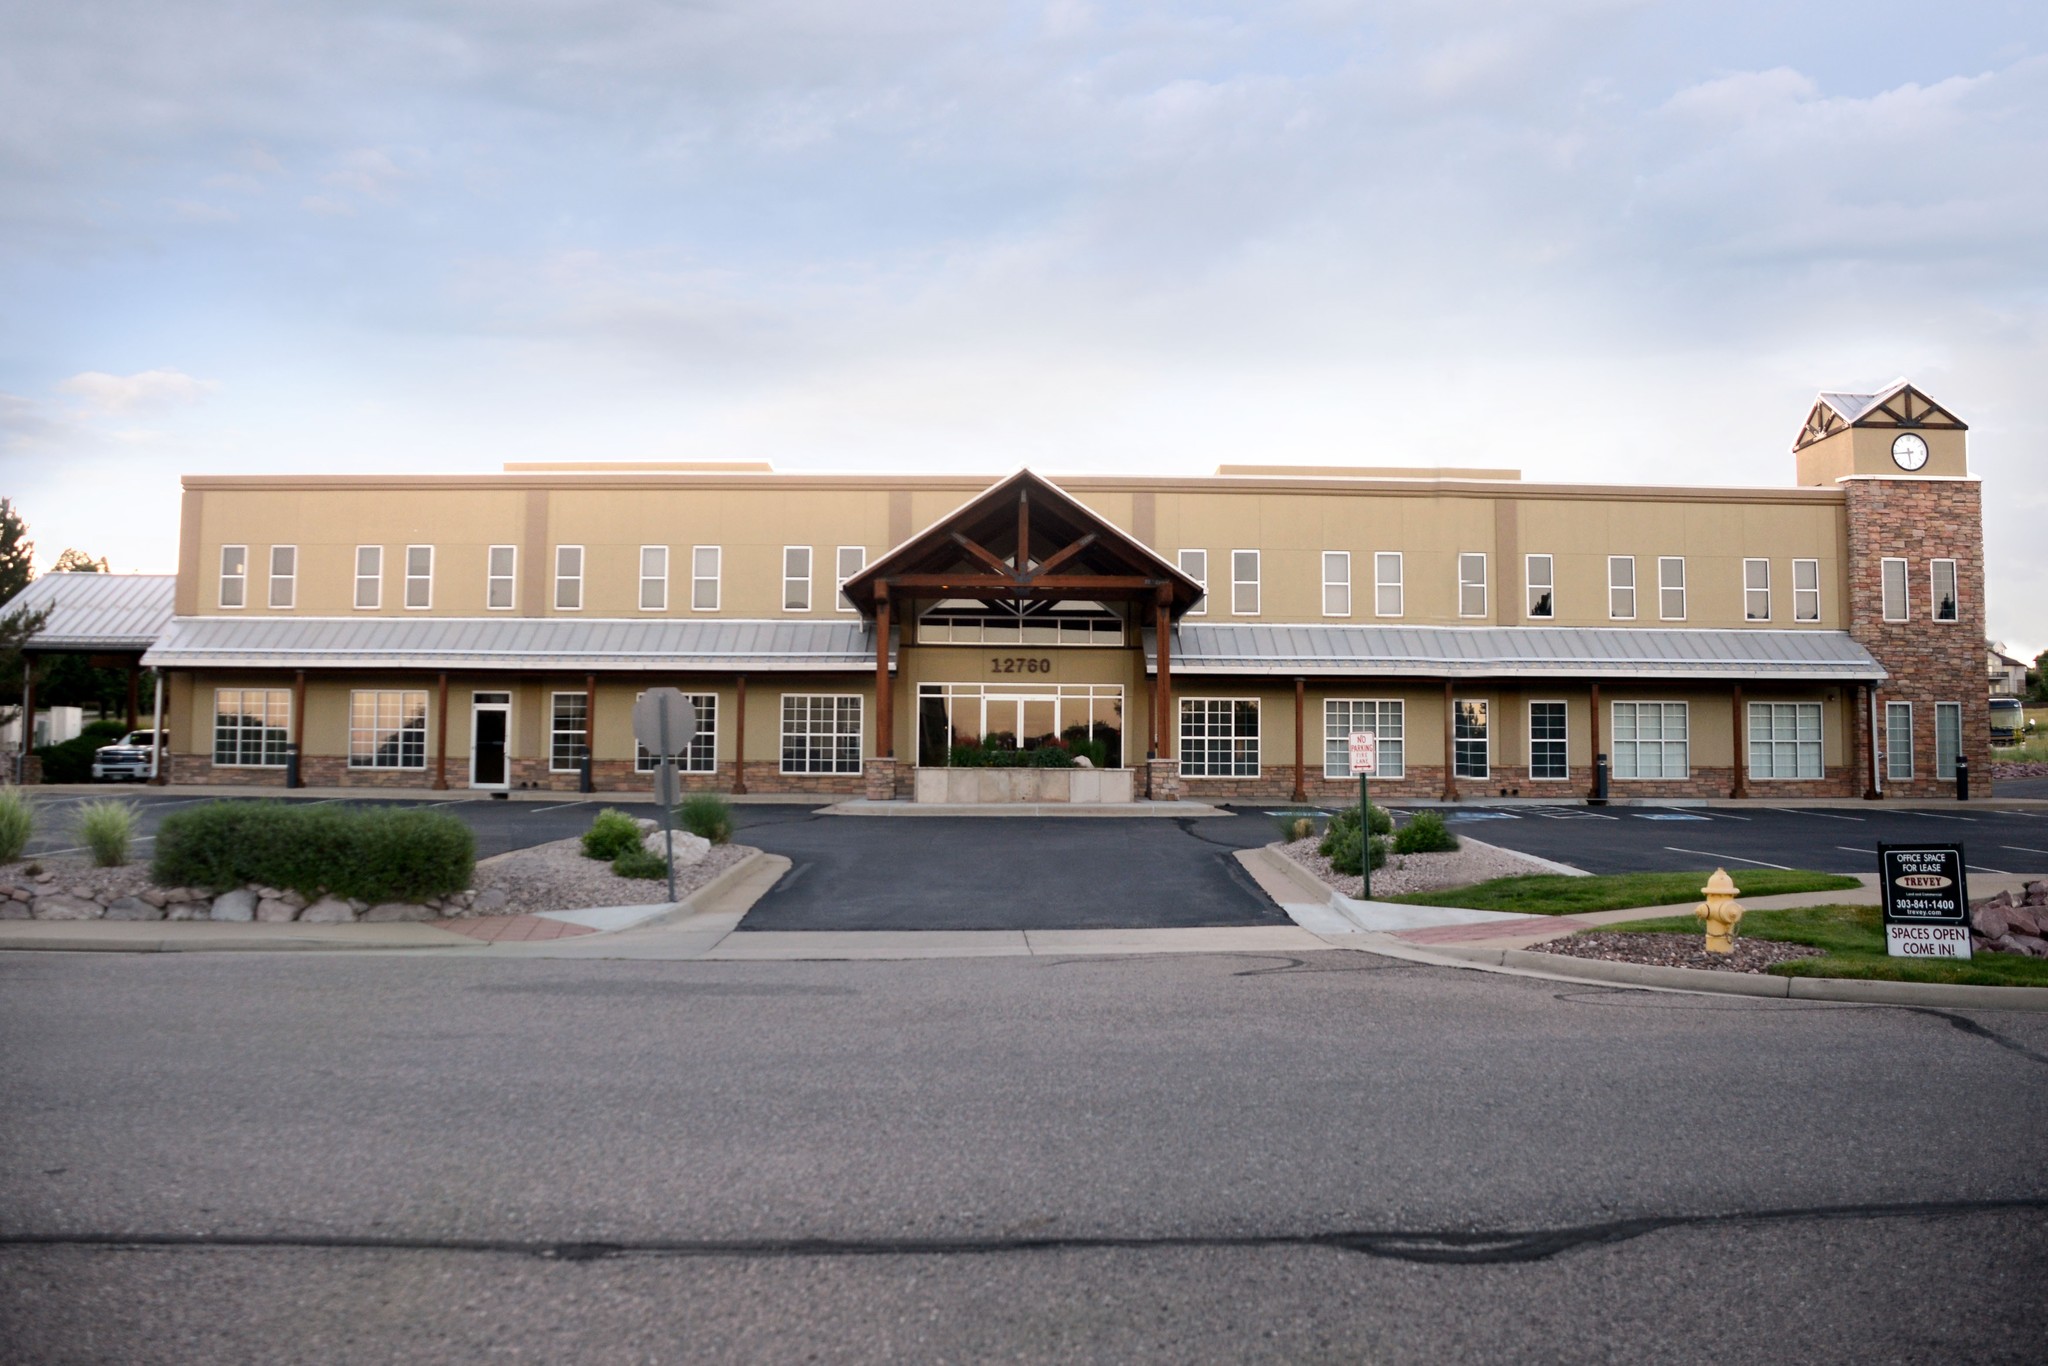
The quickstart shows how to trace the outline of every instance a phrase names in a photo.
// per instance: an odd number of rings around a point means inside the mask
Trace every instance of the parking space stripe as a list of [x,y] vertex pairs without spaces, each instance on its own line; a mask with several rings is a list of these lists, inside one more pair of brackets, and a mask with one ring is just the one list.
[[2017,846],[2000,846],[2010,851],[2023,852],[2028,852],[2042,854],[2048,854],[2048,849],[2038,849],[2029,847]]
[[1865,818],[1845,816],[1816,810],[1798,810],[1786,808],[1767,808],[1786,814],[1804,815],[1861,823]]
[[538,814],[565,809],[576,806],[587,804],[583,799],[539,808],[529,808],[528,814]]
[[2012,876],[2008,871],[1999,869],[1974,865],[1964,865],[1970,870],[2004,876]]
[[1967,823],[1975,823],[1975,818],[1950,815],[1920,810],[1914,810],[1899,813],[1907,815],[1920,816],[1928,818],[1959,821]]
[[1789,866],[1737,856],[1670,846],[1664,846],[1667,851],[1684,853],[1721,860],[1732,861],[1770,868],[1789,871]]

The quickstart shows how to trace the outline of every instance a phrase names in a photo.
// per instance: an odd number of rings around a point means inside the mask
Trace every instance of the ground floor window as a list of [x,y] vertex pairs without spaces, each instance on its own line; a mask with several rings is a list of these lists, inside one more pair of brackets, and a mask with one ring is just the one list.
[[1614,702],[1613,707],[1613,776],[1618,779],[1661,779],[1684,778],[1689,775],[1688,728],[1688,703],[1679,702]]
[[1914,775],[1914,753],[1912,729],[1912,704],[1908,702],[1887,702],[1885,708],[1886,777],[1892,780],[1910,780]]
[[1961,707],[1959,703],[1937,702],[1935,706],[1936,778],[1950,782],[1956,778],[1957,761],[1961,750]]
[[551,771],[577,771],[588,752],[588,694],[580,692],[554,692],[551,703],[551,731],[549,767]]
[[1348,741],[1352,733],[1373,733],[1377,736],[1375,777],[1398,778],[1404,776],[1404,704],[1397,699],[1325,699],[1325,778],[1344,779],[1356,776],[1350,767]]
[[1752,703],[1748,705],[1748,747],[1749,777],[1756,779],[1817,779],[1823,776],[1820,703]]
[[863,703],[860,695],[808,694],[784,694],[782,712],[781,767],[782,773],[860,773],[862,769],[862,737]]
[[1052,744],[1086,756],[1097,767],[1122,768],[1122,686],[1081,684],[995,685],[927,682],[918,688],[918,764],[939,768],[974,761],[957,751],[974,748],[1034,750]]
[[286,749],[289,741],[290,691],[283,689],[217,689],[213,763],[224,766],[281,767],[286,763]]
[[1259,738],[1260,708],[1256,699],[1183,698],[1180,703],[1180,773],[1189,777],[1257,777],[1260,771]]
[[1489,740],[1489,710],[1487,701],[1467,699],[1454,702],[1454,773],[1458,778],[1486,779],[1490,772]]
[[1568,777],[1566,704],[1562,701],[1531,701],[1529,709],[1530,721],[1529,744],[1529,777],[1533,780],[1563,780]]
[[[695,711],[696,727],[686,746],[679,746],[677,767],[681,772],[716,773],[716,728],[717,694],[684,694]],[[636,772],[651,772],[657,767],[657,757],[636,742]],[[672,744],[683,737],[671,737]]]
[[427,695],[426,691],[355,691],[351,692],[349,767],[376,769],[425,769]]

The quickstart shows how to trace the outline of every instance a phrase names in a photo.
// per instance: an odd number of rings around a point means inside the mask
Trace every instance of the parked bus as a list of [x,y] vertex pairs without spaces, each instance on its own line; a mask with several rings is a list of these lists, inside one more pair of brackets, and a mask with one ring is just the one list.
[[2020,738],[2025,727],[2024,706],[2018,698],[1992,698],[1990,702],[1990,721],[1991,739],[1994,744],[2013,744]]

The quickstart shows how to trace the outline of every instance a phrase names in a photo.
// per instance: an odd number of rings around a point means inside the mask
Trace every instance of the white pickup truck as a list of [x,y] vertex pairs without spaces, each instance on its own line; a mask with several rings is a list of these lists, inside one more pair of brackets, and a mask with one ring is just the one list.
[[94,781],[117,779],[146,780],[152,776],[152,762],[157,733],[152,730],[133,731],[116,743],[98,748],[95,752],[91,772]]

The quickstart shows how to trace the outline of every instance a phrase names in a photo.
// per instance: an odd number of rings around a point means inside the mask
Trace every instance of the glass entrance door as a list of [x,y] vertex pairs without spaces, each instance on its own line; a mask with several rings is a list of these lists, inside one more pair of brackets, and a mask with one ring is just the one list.
[[480,692],[473,694],[471,754],[471,786],[475,788],[508,788],[507,745],[509,729],[510,694],[502,692]]

